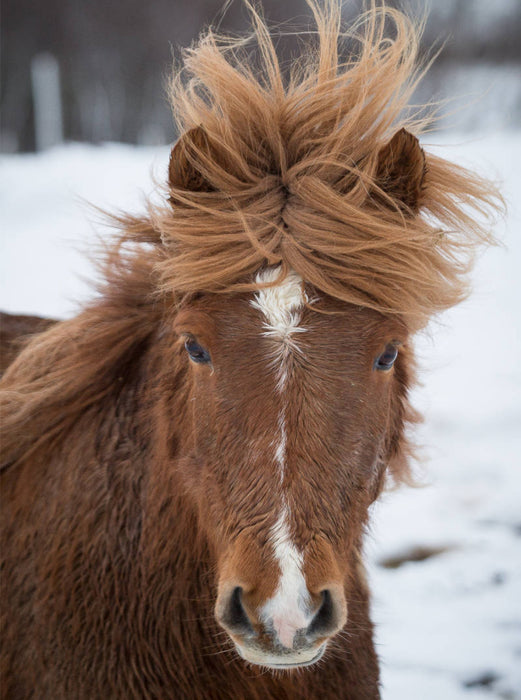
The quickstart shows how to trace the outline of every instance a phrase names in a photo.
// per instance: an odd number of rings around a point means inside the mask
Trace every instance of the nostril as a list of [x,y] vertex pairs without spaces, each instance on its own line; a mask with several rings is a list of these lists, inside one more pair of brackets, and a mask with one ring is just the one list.
[[320,606],[309,626],[306,632],[307,635],[313,637],[323,637],[331,635],[338,630],[339,622],[332,596],[329,590],[323,590],[321,593],[322,601]]
[[250,621],[242,603],[242,587],[236,587],[233,590],[221,615],[221,623],[228,631],[240,634],[252,634],[254,631]]

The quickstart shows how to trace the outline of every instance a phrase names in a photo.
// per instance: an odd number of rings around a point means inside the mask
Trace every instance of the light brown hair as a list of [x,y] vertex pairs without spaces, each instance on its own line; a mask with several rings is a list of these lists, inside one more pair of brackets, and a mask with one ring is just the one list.
[[[173,77],[170,94],[177,126],[183,136],[173,153],[170,171],[171,208],[151,208],[151,225],[169,252],[161,267],[163,286],[176,292],[245,290],[253,287],[250,274],[264,265],[282,263],[283,274],[291,267],[318,289],[339,299],[405,317],[411,330],[421,327],[431,316],[459,302],[467,293],[467,275],[477,246],[493,241],[488,229],[489,217],[501,200],[491,183],[437,156],[422,152],[414,138],[432,123],[432,114],[407,106],[423,70],[417,65],[422,24],[393,9],[374,3],[348,32],[341,29],[341,6],[332,0],[321,3],[310,1],[319,32],[302,52],[306,62],[295,65],[286,81],[269,32],[260,15],[251,8],[255,30],[247,41],[217,37],[211,30],[185,54],[184,67]],[[352,49],[346,56],[346,41]]]

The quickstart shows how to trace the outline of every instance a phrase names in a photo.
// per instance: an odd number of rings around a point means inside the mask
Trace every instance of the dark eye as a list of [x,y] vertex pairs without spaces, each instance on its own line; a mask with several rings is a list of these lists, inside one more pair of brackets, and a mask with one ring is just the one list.
[[384,351],[376,358],[374,366],[375,369],[383,371],[391,369],[398,355],[398,350],[396,345],[390,343],[386,347]]
[[189,355],[191,360],[196,363],[210,363],[211,360],[209,352],[204,348],[193,338],[190,337],[185,340],[185,348]]

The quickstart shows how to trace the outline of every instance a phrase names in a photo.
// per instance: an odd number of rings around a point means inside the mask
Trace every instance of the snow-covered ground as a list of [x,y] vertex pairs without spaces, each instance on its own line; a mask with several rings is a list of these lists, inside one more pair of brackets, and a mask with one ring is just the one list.
[[[367,548],[374,599],[373,610],[383,674],[383,697],[387,700],[453,700],[461,698],[521,698],[521,169],[521,132],[491,136],[438,139],[434,150],[502,181],[509,208],[508,220],[497,228],[506,246],[489,250],[479,261],[475,276],[475,292],[469,301],[447,314],[417,341],[424,386],[416,391],[416,402],[427,419],[418,436],[426,459],[420,470],[425,487],[388,492],[374,508],[372,533]],[[6,310],[58,316],[70,316],[90,291],[79,275],[89,279],[92,267],[83,257],[102,228],[86,201],[107,209],[140,210],[144,193],[153,191],[152,174],[161,182],[166,171],[168,149],[140,149],[114,144],[101,147],[68,145],[43,154],[4,157],[0,169],[0,307]],[[419,548],[444,550],[440,554],[391,568]]]

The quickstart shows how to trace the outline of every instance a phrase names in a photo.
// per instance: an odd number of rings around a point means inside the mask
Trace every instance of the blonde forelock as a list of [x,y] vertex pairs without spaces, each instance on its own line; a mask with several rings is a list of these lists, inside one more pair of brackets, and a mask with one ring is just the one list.
[[204,143],[190,145],[189,163],[204,179],[205,187],[191,189],[170,184],[172,206],[151,208],[152,221],[168,251],[160,270],[165,289],[180,293],[198,291],[229,292],[255,288],[253,273],[265,264],[285,264],[327,295],[405,317],[412,328],[420,328],[433,315],[460,301],[466,294],[466,278],[476,247],[492,241],[487,218],[501,200],[492,184],[440,158],[425,153],[425,173],[417,212],[408,211],[378,181],[379,153],[401,128],[418,135],[430,125],[432,114],[409,108],[409,101],[423,70],[417,63],[422,24],[395,9],[374,2],[349,31],[342,30],[341,6],[334,0],[309,0],[317,27],[288,78],[278,60],[271,35],[259,13],[251,7],[253,30],[249,39],[230,40],[208,31],[185,55],[183,67],[173,77],[170,94],[178,131],[185,135],[195,128],[205,131]]

